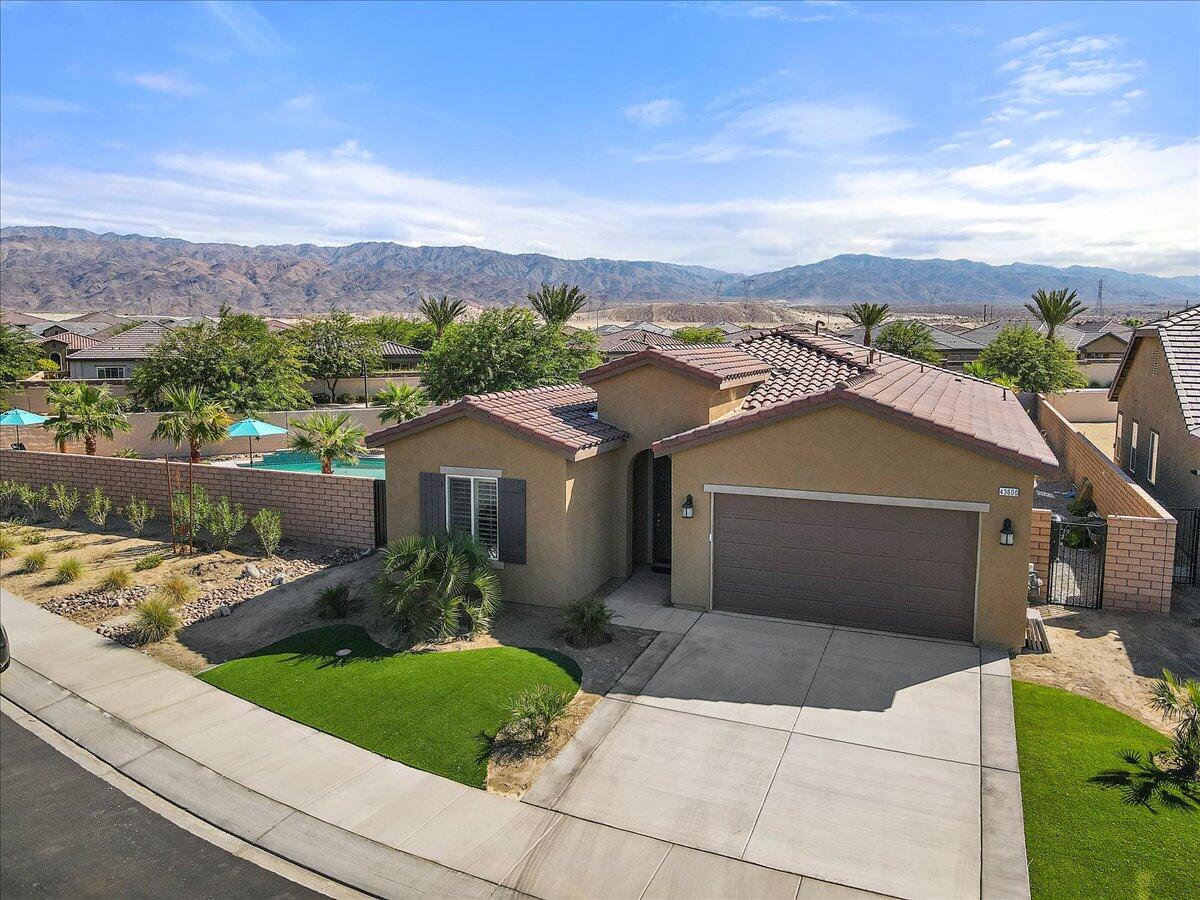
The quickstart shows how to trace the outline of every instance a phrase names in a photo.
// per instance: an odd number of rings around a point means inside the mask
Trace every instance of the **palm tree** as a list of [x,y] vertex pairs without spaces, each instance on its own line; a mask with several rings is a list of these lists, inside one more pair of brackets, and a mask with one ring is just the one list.
[[571,286],[564,284],[553,286],[543,283],[537,293],[528,294],[527,298],[536,312],[550,325],[562,325],[583,308],[587,302],[588,298],[577,285]]
[[863,328],[864,333],[863,340],[863,346],[871,347],[873,330],[881,325],[889,315],[889,304],[861,303],[854,303],[847,317],[855,324]]
[[407,421],[420,415],[423,408],[428,402],[425,392],[420,388],[407,384],[390,382],[378,392],[373,401],[375,405],[384,408],[380,414],[380,423]]
[[330,413],[316,413],[294,425],[298,432],[292,439],[289,445],[290,449],[316,457],[320,460],[323,474],[332,475],[334,462],[357,464],[359,455],[368,451],[363,442],[365,430],[353,420],[349,413],[334,414]]
[[60,452],[64,452],[67,441],[83,439],[86,455],[95,455],[97,447],[97,436],[112,440],[117,431],[128,432],[133,428],[124,411],[122,401],[111,395],[105,387],[86,384],[75,385],[52,388],[47,397],[52,404],[56,414],[49,425],[59,444]]
[[1026,303],[1025,307],[1037,320],[1047,327],[1046,341],[1054,341],[1056,328],[1065,324],[1084,310],[1084,304],[1076,299],[1077,291],[1064,289],[1046,291],[1041,288],[1031,295],[1032,303]]
[[[170,441],[177,449],[185,443],[189,445],[187,504],[189,518],[188,529],[188,548],[193,549],[196,530],[196,495],[194,489],[193,465],[201,461],[200,452],[202,446],[224,439],[232,419],[220,404],[206,399],[197,387],[184,388],[173,386],[164,391],[162,401],[166,408],[151,435],[152,439]],[[173,502],[169,502],[173,543],[176,533]],[[167,497],[172,498],[170,466],[167,461]]]
[[440,298],[422,295],[419,306],[419,311],[433,327],[435,331],[436,339],[440,339],[448,327],[462,315],[466,308],[466,303],[443,294]]
[[67,442],[76,439],[66,413],[68,406],[74,399],[80,386],[78,382],[64,380],[53,384],[47,391],[45,399],[54,415],[44,423],[42,427],[52,432],[60,453],[67,453]]

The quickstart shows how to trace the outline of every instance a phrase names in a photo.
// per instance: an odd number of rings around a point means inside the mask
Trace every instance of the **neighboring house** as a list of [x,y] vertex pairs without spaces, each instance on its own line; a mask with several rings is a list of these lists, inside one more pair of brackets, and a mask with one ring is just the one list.
[[657,331],[647,331],[630,327],[600,334],[597,350],[605,361],[629,355],[649,347],[666,348],[685,348],[691,345],[675,337],[670,333],[662,334]]
[[835,623],[1020,647],[1024,643],[1029,547],[1035,475],[1055,469],[1058,463],[1012,391],[831,337],[779,329],[737,344],[669,349],[647,348],[585,372],[580,384],[469,396],[368,436],[367,444],[386,451],[389,535],[457,529],[472,532],[493,554],[506,595],[515,601],[560,607],[643,565],[671,573],[671,601],[677,606]]
[[[975,361],[984,346],[970,337],[935,326],[928,325],[945,368],[961,371],[966,364]],[[864,336],[864,329],[860,326],[841,332],[841,336],[848,340],[861,344]],[[880,332],[889,322],[874,329],[873,337],[877,338]]]
[[29,326],[27,330],[41,337],[49,337],[65,333],[71,333],[89,336],[105,331],[110,326],[103,322],[76,322],[72,320],[62,321],[44,321]]
[[1152,495],[1169,508],[1200,509],[1200,404],[1200,307],[1195,307],[1159,321],[1136,328],[1109,392],[1109,399],[1117,402],[1117,423],[1114,451],[1115,461]]
[[415,348],[392,341],[383,341],[381,347],[381,352],[384,369],[388,371],[414,371],[419,365],[423,356],[423,351]]
[[743,335],[748,330],[743,327],[724,321],[719,322],[705,322],[697,327],[704,329],[719,329],[728,337]]
[[57,363],[61,372],[68,372],[67,358],[71,353],[100,345],[103,341],[87,335],[78,334],[71,331],[61,330],[49,336],[43,336],[40,341],[43,351],[43,356]]
[[17,310],[6,309],[0,312],[0,318],[11,327],[23,329],[29,331],[31,326],[43,324],[46,320]]
[[[1056,331],[1056,336],[1070,349],[1075,351],[1079,368],[1090,386],[1105,387],[1111,384],[1128,344],[1131,329],[1114,320],[1102,322],[1084,323],[1084,327],[1060,326]],[[1047,326],[1031,320],[1011,320],[994,322],[966,332],[964,336],[985,346],[1005,327],[1012,325],[1031,325],[1044,335]]]
[[130,377],[134,369],[150,355],[168,329],[165,325],[155,322],[147,322],[126,330],[91,347],[73,352],[67,358],[70,378],[79,379],[120,380]]

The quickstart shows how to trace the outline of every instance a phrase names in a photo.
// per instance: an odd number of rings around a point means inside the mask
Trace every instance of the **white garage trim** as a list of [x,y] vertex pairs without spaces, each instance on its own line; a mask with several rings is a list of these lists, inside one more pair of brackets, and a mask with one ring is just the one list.
[[990,511],[990,503],[857,494],[757,487],[733,485],[705,484],[704,489],[706,493],[752,495],[773,497],[894,506],[941,509],[984,513]]

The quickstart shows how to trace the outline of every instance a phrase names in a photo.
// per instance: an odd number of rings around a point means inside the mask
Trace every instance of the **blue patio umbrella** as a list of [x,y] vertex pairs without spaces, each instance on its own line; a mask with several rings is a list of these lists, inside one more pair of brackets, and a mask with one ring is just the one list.
[[47,421],[47,417],[18,408],[14,408],[0,415],[0,425],[14,426],[16,430],[16,443],[20,444],[19,427],[23,425],[29,426],[41,424]]
[[253,418],[246,418],[230,426],[228,433],[230,437],[247,437],[250,450],[250,467],[253,467],[253,440],[265,436],[286,434],[288,430]]

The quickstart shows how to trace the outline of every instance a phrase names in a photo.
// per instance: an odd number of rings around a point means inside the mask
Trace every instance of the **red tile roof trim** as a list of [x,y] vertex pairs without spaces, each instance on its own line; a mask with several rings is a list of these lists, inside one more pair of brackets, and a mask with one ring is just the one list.
[[583,372],[580,379],[584,384],[589,385],[644,365],[653,365],[682,372],[705,382],[718,389],[765,381],[769,376],[772,367],[763,360],[728,345],[697,345],[686,348],[647,348]]

